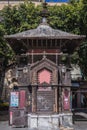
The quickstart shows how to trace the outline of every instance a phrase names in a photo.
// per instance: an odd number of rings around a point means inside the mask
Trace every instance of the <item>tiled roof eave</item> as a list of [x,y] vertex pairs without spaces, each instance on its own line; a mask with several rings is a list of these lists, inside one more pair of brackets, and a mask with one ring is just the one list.
[[15,39],[19,40],[26,39],[68,39],[66,40],[70,39],[68,40],[79,39],[84,39],[85,37],[85,35],[81,35],[71,36],[30,36],[32,37],[28,36],[23,36],[25,37],[21,36],[16,37],[18,36],[10,36],[8,35],[3,37],[5,37],[5,39]]

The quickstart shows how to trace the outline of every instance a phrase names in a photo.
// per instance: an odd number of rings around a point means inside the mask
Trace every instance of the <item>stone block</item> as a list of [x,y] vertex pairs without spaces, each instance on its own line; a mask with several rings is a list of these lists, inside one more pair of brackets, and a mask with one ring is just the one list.
[[67,127],[69,127],[73,126],[72,121],[72,113],[64,113],[60,115],[60,125]]
[[74,130],[74,128],[66,127],[66,128],[62,126],[61,125],[60,130]]
[[28,126],[31,128],[37,128],[38,127],[37,120],[37,115],[29,115],[28,118]]

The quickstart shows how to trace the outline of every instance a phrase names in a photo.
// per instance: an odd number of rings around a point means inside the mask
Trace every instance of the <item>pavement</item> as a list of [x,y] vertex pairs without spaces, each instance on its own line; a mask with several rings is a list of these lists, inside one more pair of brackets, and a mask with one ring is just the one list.
[[[27,128],[11,128],[13,127],[9,126],[8,121],[0,121],[0,130],[48,130],[46,128],[42,128],[38,129],[34,128],[33,129]],[[87,130],[87,122],[77,122],[73,125],[74,129],[75,130]],[[62,129],[65,130],[70,130],[68,129]],[[52,130],[52,129],[51,128],[51,130]],[[58,130],[59,130],[59,129],[58,128]]]
[[74,126],[74,130],[87,130],[87,121],[78,121],[80,122],[75,122]]

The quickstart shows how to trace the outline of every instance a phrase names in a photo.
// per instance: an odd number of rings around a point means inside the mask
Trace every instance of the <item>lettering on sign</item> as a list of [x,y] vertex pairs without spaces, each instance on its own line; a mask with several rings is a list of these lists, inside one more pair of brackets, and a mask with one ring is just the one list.
[[10,99],[10,107],[18,107],[19,105],[19,92],[11,92]]

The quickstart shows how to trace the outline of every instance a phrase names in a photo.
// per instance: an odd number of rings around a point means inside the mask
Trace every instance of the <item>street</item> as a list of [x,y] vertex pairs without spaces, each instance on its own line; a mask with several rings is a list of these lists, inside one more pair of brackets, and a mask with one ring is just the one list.
[[74,125],[74,127],[75,129],[73,130],[87,130],[87,121],[84,122],[80,121],[78,123],[77,121]]
[[[27,128],[12,128],[12,127],[8,125],[8,121],[1,121],[0,124],[0,130],[48,130],[45,128],[38,129],[34,128],[33,129]],[[74,126],[74,130],[87,130],[87,122],[76,122]],[[51,130],[52,130],[52,129],[51,128]]]

